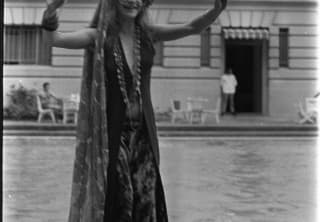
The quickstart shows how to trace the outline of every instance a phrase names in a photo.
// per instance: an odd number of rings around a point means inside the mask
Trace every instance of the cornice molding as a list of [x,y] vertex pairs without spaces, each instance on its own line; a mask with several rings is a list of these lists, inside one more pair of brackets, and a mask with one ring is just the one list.
[[[313,0],[304,0],[300,1],[294,0],[269,0],[271,1],[263,0],[229,0],[227,8],[236,6],[255,6],[282,7],[286,6],[287,7],[316,7],[319,1]],[[197,8],[201,9],[203,8],[207,8],[214,3],[210,4],[211,0],[206,3],[200,3],[196,1],[193,3],[175,3],[172,1],[174,3],[154,3],[153,8],[182,8],[180,9],[189,8]],[[22,7],[20,6],[31,7],[45,7],[47,3],[40,1],[31,1],[27,3],[23,2],[5,0],[4,7],[13,7],[17,6]],[[69,2],[63,7],[70,7],[76,4],[78,8],[79,7],[85,7],[94,8],[97,6],[97,2],[89,3],[85,3],[81,2],[79,3],[73,2]]]

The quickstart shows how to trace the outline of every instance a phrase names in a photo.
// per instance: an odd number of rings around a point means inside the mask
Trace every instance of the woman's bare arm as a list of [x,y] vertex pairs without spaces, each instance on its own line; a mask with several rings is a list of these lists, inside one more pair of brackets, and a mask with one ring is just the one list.
[[226,0],[215,0],[215,4],[213,8],[209,10],[205,13],[197,17],[191,21],[185,24],[167,25],[150,25],[151,32],[153,36],[153,38],[157,41],[168,41],[177,39],[190,35],[199,33],[213,23],[223,10],[225,8],[226,4]]
[[47,9],[44,12],[42,20],[42,26],[45,31],[44,31],[46,38],[50,46],[72,49],[80,49],[85,48],[93,44],[96,37],[97,33],[96,29],[92,28],[86,28],[78,31],[70,32],[62,32],[56,31],[59,25],[57,9],[64,4],[65,0],[51,0],[51,3],[47,5]]
[[51,31],[44,31],[46,36],[46,38],[50,45],[56,47],[72,49],[79,49],[86,48],[94,44],[94,41],[96,37],[97,33],[96,29],[92,28],[87,28],[77,31],[71,32],[67,32],[63,33],[58,31],[49,32]]

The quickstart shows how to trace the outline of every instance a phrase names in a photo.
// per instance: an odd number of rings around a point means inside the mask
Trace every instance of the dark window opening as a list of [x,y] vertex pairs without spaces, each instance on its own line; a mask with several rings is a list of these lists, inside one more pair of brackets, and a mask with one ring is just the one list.
[[210,66],[210,51],[211,47],[210,42],[210,28],[208,28],[202,32],[201,35],[201,56],[200,60],[201,62],[201,66]]
[[42,30],[40,26],[30,25],[8,25],[4,27],[4,64],[27,64],[50,65],[51,63],[51,47],[45,42]]
[[279,63],[280,67],[288,67],[289,65],[289,52],[288,54],[289,48],[289,29],[287,28],[280,28],[279,31]]
[[161,66],[163,65],[163,42],[158,42],[154,44],[155,50],[154,65]]

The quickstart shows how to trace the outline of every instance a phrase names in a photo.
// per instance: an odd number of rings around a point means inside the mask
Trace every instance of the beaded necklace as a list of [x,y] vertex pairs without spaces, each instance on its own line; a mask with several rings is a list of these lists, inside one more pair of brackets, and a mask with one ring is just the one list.
[[[123,59],[120,47],[120,39],[118,37],[113,49],[113,54],[115,59],[117,76],[120,88],[123,98],[125,104],[130,117],[133,116],[129,114],[133,112],[134,105],[131,105],[134,100],[138,98],[139,106],[140,113],[142,109],[141,90],[140,91],[141,80],[141,56],[140,52],[141,46],[141,32],[140,28],[137,24],[135,27],[134,44],[134,62],[133,73],[130,72],[132,76],[132,88],[132,92],[129,97],[126,87],[126,82],[124,72],[124,68]],[[132,120],[133,119],[129,118],[131,127],[133,128]]]

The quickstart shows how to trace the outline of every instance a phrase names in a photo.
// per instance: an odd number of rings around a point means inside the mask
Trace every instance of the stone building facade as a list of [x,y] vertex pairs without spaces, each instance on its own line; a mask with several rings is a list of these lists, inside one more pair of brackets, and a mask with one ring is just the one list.
[[[170,106],[170,99],[178,99],[184,102],[189,97],[203,97],[208,99],[207,108],[214,108],[220,95],[219,79],[225,69],[231,67],[236,74],[239,84],[236,100],[236,107],[239,113],[279,117],[294,118],[297,112],[294,108],[294,104],[316,93],[317,89],[318,70],[317,63],[318,58],[317,1],[313,0],[279,0],[275,1],[253,0],[229,0],[228,7],[212,25],[202,33],[178,40],[156,45],[157,54],[152,76],[152,90],[153,104],[156,110],[167,110]],[[56,48],[49,49],[43,46],[41,33],[39,26],[45,5],[43,1],[26,2],[19,0],[6,0],[5,5],[5,53],[4,80],[4,95],[11,85],[20,82],[27,87],[41,89],[42,83],[49,81],[58,96],[64,97],[79,92],[83,59],[83,50],[71,50]],[[151,20],[157,23],[178,24],[187,22],[192,18],[202,13],[213,5],[213,1],[205,0],[194,2],[190,0],[157,0],[150,10]],[[71,31],[87,26],[91,19],[96,6],[95,1],[89,4],[82,0],[69,0],[60,13],[60,31]],[[19,38],[32,38],[37,40],[19,40]],[[18,43],[22,45],[19,50],[14,48]],[[31,46],[34,50],[33,55],[30,51]],[[27,60],[32,57],[32,61]]]

